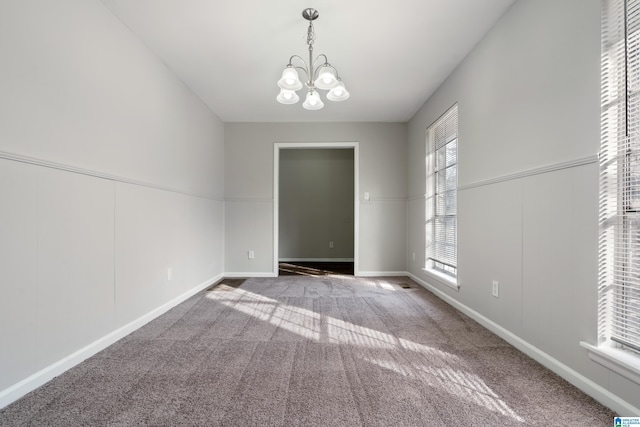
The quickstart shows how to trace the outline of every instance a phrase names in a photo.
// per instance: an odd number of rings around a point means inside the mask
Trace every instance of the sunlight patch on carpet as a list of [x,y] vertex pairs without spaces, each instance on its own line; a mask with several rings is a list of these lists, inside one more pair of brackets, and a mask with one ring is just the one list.
[[413,365],[406,366],[394,361],[360,356],[361,360],[392,371],[405,377],[413,379],[474,404],[511,418],[519,422],[525,422],[477,375],[452,366],[458,364],[459,359],[456,355],[386,333],[314,312],[310,310],[285,304],[280,301],[238,288],[219,288],[220,292],[209,292],[207,297],[235,310],[288,331],[317,342],[326,341],[341,345],[350,345],[363,348],[397,350],[401,349],[433,357],[439,366]]

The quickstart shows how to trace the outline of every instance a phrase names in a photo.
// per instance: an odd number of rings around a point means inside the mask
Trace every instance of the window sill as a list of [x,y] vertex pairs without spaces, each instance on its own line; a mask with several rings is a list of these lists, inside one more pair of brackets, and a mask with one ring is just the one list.
[[604,345],[600,346],[594,346],[585,342],[580,342],[580,345],[588,350],[590,359],[601,365],[640,385],[640,356],[629,351]]
[[456,280],[450,276],[435,270],[431,269],[423,268],[422,270],[429,278],[433,280],[437,283],[448,287],[453,289],[457,291],[459,290],[459,286]]

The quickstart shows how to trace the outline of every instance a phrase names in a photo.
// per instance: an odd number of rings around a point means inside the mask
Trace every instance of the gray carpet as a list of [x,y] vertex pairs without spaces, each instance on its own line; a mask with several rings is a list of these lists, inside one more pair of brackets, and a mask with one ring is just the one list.
[[100,353],[0,411],[0,425],[124,425],[283,426],[508,426],[521,425],[550,426],[611,426],[614,413],[406,278],[376,278],[284,276],[270,279],[229,280],[200,293]]

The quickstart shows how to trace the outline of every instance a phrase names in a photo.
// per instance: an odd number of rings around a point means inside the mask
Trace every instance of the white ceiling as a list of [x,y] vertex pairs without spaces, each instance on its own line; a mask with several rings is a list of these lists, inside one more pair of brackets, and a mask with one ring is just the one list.
[[[108,7],[200,97],[221,120],[228,122],[378,121],[385,122],[405,122],[409,119],[497,21],[515,0],[310,0],[302,2],[295,0],[102,0]],[[337,69],[351,95],[350,99],[339,103],[327,101],[323,90],[324,110],[306,111],[300,105],[281,105],[275,99],[279,89],[276,84],[291,55],[308,56],[305,39],[308,22],[300,15],[306,7],[315,7],[321,16],[313,23],[317,35],[314,54],[324,53]],[[305,92],[300,90],[302,100]]]

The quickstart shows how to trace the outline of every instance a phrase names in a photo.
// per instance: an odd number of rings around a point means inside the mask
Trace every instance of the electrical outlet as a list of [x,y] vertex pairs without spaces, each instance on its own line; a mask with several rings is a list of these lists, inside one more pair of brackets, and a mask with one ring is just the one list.
[[329,248],[334,248],[334,243],[335,242],[331,241],[329,243]]
[[412,259],[414,262],[416,258],[416,254],[414,251],[412,254]]
[[493,280],[492,285],[492,294],[494,297],[499,298],[499,282],[495,280]]
[[168,268],[167,271],[167,280],[172,280],[172,268]]
[[253,259],[255,258],[255,254],[253,250],[249,250],[251,251],[248,251],[248,257],[249,259]]

